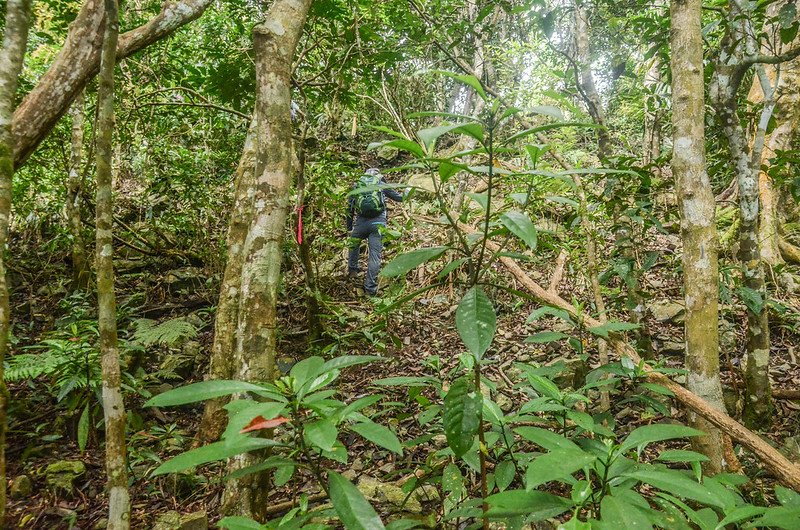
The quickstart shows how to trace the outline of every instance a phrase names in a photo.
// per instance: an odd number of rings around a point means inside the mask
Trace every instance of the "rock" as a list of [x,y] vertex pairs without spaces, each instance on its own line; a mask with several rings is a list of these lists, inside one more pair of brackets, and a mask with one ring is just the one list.
[[439,434],[434,436],[431,440],[433,444],[434,448],[438,449],[443,448],[447,446],[447,442],[446,435],[442,434]]
[[374,478],[367,476],[362,476],[359,480],[357,486],[358,490],[370,501],[388,505],[393,508],[400,509],[404,511],[417,514],[422,513],[422,507],[418,498],[413,495],[409,495],[398,486],[394,484],[382,482]]
[[74,493],[74,484],[75,480],[86,472],[86,468],[83,462],[77,461],[61,460],[48,465],[45,471],[45,477],[48,488],[57,493],[61,493],[71,497]]
[[685,310],[684,304],[680,302],[665,299],[654,301],[648,304],[647,308],[650,312],[655,320],[662,323],[667,322],[678,323],[683,322],[684,318],[683,314]]
[[29,497],[32,492],[32,483],[29,477],[24,474],[12,479],[9,491],[11,498],[18,499],[24,499]]
[[189,340],[183,345],[182,352],[186,356],[195,360],[202,355],[202,347],[201,343],[195,340]]
[[399,152],[397,148],[389,146],[382,146],[377,149],[376,154],[377,158],[383,161],[389,162],[393,160],[398,156]]
[[661,345],[659,349],[659,353],[669,355],[683,355],[685,352],[685,347],[684,343],[675,341],[664,341]]
[[732,358],[737,350],[737,340],[736,325],[723,318],[720,322],[720,333],[719,344],[720,350],[728,353]]
[[800,436],[791,436],[787,437],[782,448],[781,452],[791,461],[796,463],[800,463]]
[[786,290],[786,292],[791,294],[796,292],[800,289],[800,285],[798,285],[797,277],[789,272],[783,272],[778,275],[777,282],[779,286]]
[[109,522],[107,518],[101,518],[93,525],[92,530],[105,530],[107,527]]
[[172,293],[177,293],[183,291],[194,291],[201,287],[205,282],[206,278],[203,269],[196,267],[184,267],[184,268],[168,271],[165,278],[165,282]]
[[411,176],[408,180],[407,184],[410,186],[415,188],[413,193],[435,193],[435,186],[430,174],[417,174]]
[[413,494],[419,501],[423,503],[427,502],[440,501],[441,497],[438,489],[434,485],[430,484],[424,484],[417,486],[413,492]]
[[172,510],[158,516],[152,530],[208,530],[208,519],[207,512],[203,510],[190,513],[182,516],[179,512]]

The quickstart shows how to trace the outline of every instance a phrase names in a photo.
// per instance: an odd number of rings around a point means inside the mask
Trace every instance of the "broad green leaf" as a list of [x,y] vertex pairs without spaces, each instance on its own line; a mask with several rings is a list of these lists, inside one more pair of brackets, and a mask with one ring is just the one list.
[[266,420],[274,418],[284,413],[286,405],[282,403],[270,402],[257,402],[250,400],[244,399],[234,401],[230,403],[225,407],[228,412],[229,420],[225,430],[222,436],[222,440],[231,440],[240,436],[248,436],[245,434],[240,434],[240,431],[246,427],[256,417],[261,416]]
[[598,128],[597,124],[585,122],[563,122],[557,123],[548,124],[531,128],[513,135],[501,143],[505,145],[534,134],[560,128],[575,127],[594,128]]
[[638,507],[611,495],[606,495],[601,502],[601,517],[604,527],[631,530],[639,530],[652,529],[653,527],[648,516]]
[[291,367],[289,375],[295,379],[295,390],[302,388],[304,386],[311,381],[316,379],[319,375],[323,373],[324,359],[318,356],[313,356],[302,360]]
[[681,425],[663,424],[653,424],[640,427],[631,432],[621,445],[620,450],[624,452],[630,449],[639,447],[653,442],[695,436],[701,436],[705,434],[702,431]]
[[636,479],[679,497],[691,499],[705,504],[721,508],[724,508],[724,504],[711,490],[680,472],[675,470],[657,469],[644,469],[624,474],[623,476]]
[[569,337],[569,335],[560,332],[552,331],[545,331],[537,333],[526,338],[524,342],[529,343],[537,343],[541,344],[559,341]]
[[146,407],[163,407],[180,405],[202,401],[223,396],[251,391],[263,391],[264,387],[242,381],[226,380],[212,380],[190,384],[165,392],[154,397],[147,401],[143,406]]
[[369,125],[368,127],[375,130],[385,133],[400,139],[407,139],[403,134],[399,132],[384,126],[374,125]]
[[485,213],[488,207],[488,197],[486,193],[481,193],[467,192],[466,195],[472,199],[481,206]]
[[457,123],[453,124],[444,125],[423,129],[416,132],[417,136],[420,140],[429,154],[433,154],[436,142],[441,135],[456,131],[465,124]]
[[214,443],[182,453],[162,464],[153,472],[153,476],[183,471],[207,463],[226,459],[239,454],[280,444],[276,441],[257,437],[242,437],[234,444],[228,444],[223,441]]
[[527,377],[532,387],[541,395],[552,399],[558,401],[561,399],[561,393],[557,386],[548,378],[529,373]]
[[386,530],[408,530],[422,526],[424,525],[421,521],[412,519],[404,519],[397,519],[390,522],[386,525]]
[[531,323],[539,319],[544,316],[550,315],[560,319],[570,324],[574,325],[574,322],[568,312],[562,309],[549,306],[544,306],[533,311],[526,320],[526,323]]
[[440,70],[434,70],[430,72],[432,73],[444,75],[459,81],[469,86],[485,101],[489,98],[488,97],[480,81],[475,76],[459,74],[452,72]]
[[276,487],[280,487],[288,483],[291,479],[295,471],[295,465],[290,465],[288,466],[281,466],[277,467],[273,476],[274,486]]
[[760,515],[764,514],[767,508],[755,506],[747,504],[747,505],[740,506],[734,509],[725,516],[725,518],[718,523],[715,530],[723,530],[729,525],[747,520],[752,519]]
[[657,460],[668,462],[703,462],[709,460],[707,456],[693,451],[683,450],[666,450],[661,452]]
[[419,144],[411,140],[404,138],[395,139],[383,142],[377,142],[368,146],[368,149],[376,149],[380,147],[391,147],[410,152],[418,158],[425,158],[425,152]]
[[374,509],[357,488],[343,476],[333,471],[328,471],[330,499],[345,529],[350,530],[383,530],[385,527]]
[[559,108],[553,106],[545,105],[538,106],[534,106],[527,109],[529,112],[553,117],[559,120],[563,120],[564,116],[562,112]]
[[791,508],[784,505],[779,507],[771,507],[767,509],[763,516],[751,522],[752,527],[761,528],[761,527],[778,528],[786,530],[797,530],[800,519],[800,508]]
[[617,332],[621,332],[636,329],[640,327],[638,324],[619,322],[607,322],[599,326],[592,327],[587,329],[589,332],[606,339],[610,338],[608,333]]
[[349,428],[354,431],[366,439],[393,452],[400,454],[403,452],[401,444],[397,437],[391,430],[384,426],[370,421],[352,424]]
[[441,247],[421,248],[400,255],[396,257],[384,267],[380,274],[382,276],[389,277],[400,276],[415,268],[421,264],[441,256],[449,247]]
[[218,525],[222,528],[228,530],[263,530],[264,527],[259,523],[249,518],[237,516],[228,516],[219,521]]
[[459,468],[454,463],[449,463],[445,468],[442,475],[442,487],[445,492],[452,493],[457,493],[461,491],[463,487],[463,477]]
[[469,258],[460,258],[453,261],[446,265],[437,275],[437,279],[441,279],[445,277],[452,272],[464,264],[469,261]]
[[570,450],[576,453],[580,453],[584,451],[576,444],[570,440],[549,430],[543,429],[538,427],[526,426],[514,428],[514,430],[518,435],[527,440],[532,442],[549,451],[562,450]]
[[536,250],[537,244],[537,231],[530,219],[525,213],[517,211],[509,211],[500,216],[501,223],[511,232],[519,238],[532,250]]
[[775,492],[776,496],[780,503],[785,506],[800,509],[800,494],[782,486],[775,486]]
[[545,199],[552,202],[563,204],[570,206],[576,210],[579,210],[579,203],[575,200],[564,197],[558,196],[546,196]]
[[471,447],[481,422],[482,395],[476,392],[471,380],[466,376],[454,381],[444,399],[443,425],[448,444],[457,457],[463,456]]
[[88,402],[82,413],[78,423],[77,432],[77,440],[79,449],[82,454],[85,450],[88,440],[90,428],[89,413],[89,406]]
[[500,491],[507,489],[514,479],[516,474],[516,470],[514,464],[511,460],[503,460],[495,469],[495,484]]
[[445,183],[454,175],[464,167],[461,165],[457,165],[447,161],[443,161],[439,163],[438,170],[441,182]]
[[327,361],[323,365],[322,370],[325,371],[337,369],[373,362],[386,360],[386,358],[373,355],[343,355]]
[[489,496],[486,500],[489,506],[488,516],[492,518],[503,518],[524,515],[529,523],[557,516],[574,506],[571,500],[540,491],[509,490]]
[[491,302],[480,287],[474,286],[463,297],[456,311],[455,319],[457,329],[462,340],[467,347],[477,360],[480,360],[491,344],[496,330],[496,315]]
[[343,421],[347,419],[355,413],[378,402],[385,397],[382,393],[378,395],[371,395],[360,398],[348,404],[344,407],[336,412],[335,417],[336,415],[337,422]]
[[537,457],[530,462],[526,471],[525,478],[526,489],[531,490],[542,484],[555,480],[564,478],[592,463],[596,460],[597,456],[581,451],[576,452],[572,450],[557,449]]
[[337,439],[338,431],[332,418],[325,418],[305,425],[305,435],[309,442],[314,445],[325,451],[333,451],[335,443]]

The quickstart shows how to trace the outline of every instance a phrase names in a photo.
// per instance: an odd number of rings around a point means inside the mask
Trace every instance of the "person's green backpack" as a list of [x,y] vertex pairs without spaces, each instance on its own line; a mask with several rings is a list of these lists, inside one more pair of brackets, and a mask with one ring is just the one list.
[[376,175],[364,174],[359,179],[355,188],[364,188],[368,187],[375,188],[360,193],[356,196],[355,203],[355,210],[361,216],[367,218],[374,218],[379,216],[385,209],[383,194],[377,187],[381,182],[381,175]]

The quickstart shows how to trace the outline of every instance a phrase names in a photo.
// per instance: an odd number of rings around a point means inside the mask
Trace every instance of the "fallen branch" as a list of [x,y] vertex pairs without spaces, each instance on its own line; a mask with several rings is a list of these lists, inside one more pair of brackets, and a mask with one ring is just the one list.
[[786,261],[797,264],[800,264],[800,248],[794,245],[781,236],[779,239],[779,247],[781,254]]
[[786,389],[772,389],[772,397],[776,399],[793,400],[800,400],[800,390]]
[[556,260],[556,264],[547,290],[552,293],[558,294],[558,287],[562,280],[566,263],[569,253],[564,249],[561,250]]
[[[676,399],[720,429],[734,440],[755,454],[768,470],[784,485],[800,492],[800,467],[794,464],[778,451],[754,433],[743,426],[724,412],[711,406],[703,399],[661,373],[655,372],[645,363],[644,369],[650,382],[664,386],[672,392]],[[558,295],[545,289],[529,277],[525,271],[510,257],[504,256],[499,259],[512,274],[533,296],[546,305],[556,307],[564,310],[590,327],[601,326],[600,321],[588,315],[578,313],[573,306]],[[641,363],[641,359],[637,352],[623,340],[616,336],[612,335],[609,342],[620,357],[627,357],[637,365]],[[497,252],[500,248],[495,242],[487,241],[485,246],[493,252]],[[475,229],[460,222],[461,229],[468,233],[478,233]]]

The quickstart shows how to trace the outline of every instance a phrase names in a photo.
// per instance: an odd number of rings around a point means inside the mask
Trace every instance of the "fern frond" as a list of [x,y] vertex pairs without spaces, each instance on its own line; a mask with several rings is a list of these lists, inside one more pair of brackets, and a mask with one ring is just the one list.
[[35,379],[42,375],[50,375],[66,360],[66,356],[57,354],[50,351],[46,351],[38,354],[18,354],[8,358],[5,368],[4,379],[9,382],[22,380]]
[[146,347],[159,344],[169,346],[174,345],[182,340],[194,338],[197,334],[197,328],[192,324],[183,318],[176,318],[159,323],[150,319],[139,319],[134,321],[135,329],[132,338],[132,342],[138,343]]

